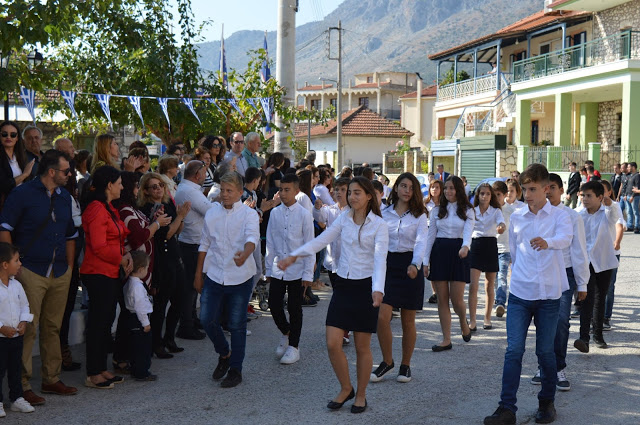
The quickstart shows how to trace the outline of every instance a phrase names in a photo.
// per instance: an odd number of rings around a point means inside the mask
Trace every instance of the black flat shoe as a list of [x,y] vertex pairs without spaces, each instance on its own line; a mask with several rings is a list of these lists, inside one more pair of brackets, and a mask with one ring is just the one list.
[[484,325],[483,328],[485,330],[490,330],[492,329],[492,325]]
[[445,346],[437,345],[433,345],[432,347],[432,351],[436,352],[440,352],[453,349],[452,348],[452,344],[450,342],[449,344]]
[[353,387],[349,395],[341,402],[331,401],[327,404],[327,408],[334,410],[340,409],[346,402],[354,398],[355,398],[355,391]]
[[124,377],[116,375],[113,378],[107,379],[107,381],[115,384],[116,383],[120,383],[124,382]]
[[177,346],[177,345],[174,340],[170,340],[165,342],[165,346],[168,352],[171,353],[179,353],[184,351],[184,348],[182,347]]
[[173,355],[168,353],[163,346],[162,348],[154,349],[154,351],[153,351],[157,358],[162,359],[169,359],[174,357]]
[[356,406],[355,404],[351,406],[351,413],[356,414],[362,413],[366,410],[367,406],[367,401],[365,398],[365,405],[363,406]]

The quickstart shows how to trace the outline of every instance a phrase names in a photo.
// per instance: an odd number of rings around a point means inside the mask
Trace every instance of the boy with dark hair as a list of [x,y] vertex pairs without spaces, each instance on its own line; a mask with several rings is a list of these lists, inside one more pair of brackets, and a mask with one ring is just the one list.
[[515,211],[511,216],[509,241],[513,267],[511,277],[509,301],[509,313],[507,317],[507,346],[503,370],[501,400],[495,412],[484,419],[484,425],[516,424],[517,396],[528,329],[533,317],[536,325],[536,352],[541,370],[542,388],[538,395],[539,407],[535,419],[536,423],[552,423],[556,415],[554,404],[557,375],[554,345],[561,294],[569,288],[562,251],[570,245],[572,237],[572,225],[567,213],[558,208],[554,208],[546,198],[549,188],[549,173],[542,164],[531,164],[519,177],[523,189],[526,206]]
[[585,224],[587,249],[589,260],[590,277],[587,287],[587,295],[581,307],[580,324],[580,338],[574,341],[574,347],[585,353],[589,353],[590,327],[593,318],[594,341],[598,348],[607,348],[607,344],[602,337],[605,301],[613,270],[618,267],[618,260],[615,255],[612,234],[615,234],[615,226],[619,219],[617,209],[611,207],[612,203],[609,198],[604,199],[604,188],[599,181],[590,181],[581,186],[583,208],[580,212]]
[[[563,250],[564,261],[570,289],[563,291],[560,301],[559,315],[554,346],[557,370],[557,389],[561,391],[569,391],[571,387],[565,373],[567,348],[569,335],[571,306],[573,295],[576,290],[580,301],[586,297],[587,285],[589,278],[589,272],[584,225],[583,221],[578,212],[561,203],[561,196],[563,192],[563,182],[558,174],[550,173],[550,183],[547,198],[552,205],[564,211],[569,215],[573,229],[573,235],[570,247]],[[530,382],[536,386],[541,384],[541,377],[540,368]]]
[[[279,358],[281,364],[292,364],[298,361],[300,357],[298,346],[302,327],[302,306],[303,288],[309,285],[313,279],[314,257],[310,256],[304,257],[303,261],[294,264],[285,271],[278,268],[277,263],[287,255],[314,238],[313,217],[306,209],[296,202],[296,196],[299,190],[298,176],[289,174],[282,178],[279,193],[282,204],[274,209],[271,213],[267,229],[265,266],[267,279],[270,283],[269,298],[269,305],[275,323],[282,334],[276,353]],[[288,298],[287,309],[289,313],[289,322],[284,314],[284,293],[288,291]]]

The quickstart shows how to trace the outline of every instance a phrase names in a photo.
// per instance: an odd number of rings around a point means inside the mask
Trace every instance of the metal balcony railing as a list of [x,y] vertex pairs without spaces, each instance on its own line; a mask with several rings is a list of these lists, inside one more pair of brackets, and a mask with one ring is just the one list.
[[640,32],[628,30],[623,32],[560,50],[518,61],[513,64],[513,81],[516,83],[558,74],[577,69],[594,66],[617,61],[640,58]]

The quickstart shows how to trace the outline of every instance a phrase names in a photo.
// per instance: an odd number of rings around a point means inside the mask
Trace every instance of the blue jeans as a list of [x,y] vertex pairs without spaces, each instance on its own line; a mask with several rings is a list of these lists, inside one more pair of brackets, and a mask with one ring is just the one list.
[[253,277],[240,285],[222,285],[215,282],[205,275],[201,298],[201,323],[206,333],[214,345],[216,353],[223,357],[229,354],[230,348],[221,326],[221,316],[224,309],[229,317],[226,317],[231,337],[231,348],[230,367],[242,372],[242,365],[245,353],[247,320],[247,308],[253,288]]
[[627,215],[627,222],[626,224],[628,229],[634,228],[635,218],[634,211],[632,204],[633,201],[631,201],[629,196],[624,196],[623,199],[625,208]]
[[496,286],[495,305],[500,305],[505,306],[507,300],[508,284],[507,276],[508,274],[508,270],[511,260],[511,256],[509,252],[507,252],[498,254],[499,266],[499,270],[496,281]]
[[640,227],[640,213],[639,209],[640,205],[640,195],[636,195],[635,197],[634,195],[632,202],[631,201],[631,206],[633,210],[634,221],[633,224],[634,229],[639,229]]
[[538,396],[538,400],[555,400],[557,373],[554,349],[554,342],[558,321],[560,299],[552,300],[537,300],[531,301],[522,299],[510,293],[509,298],[509,312],[507,316],[507,341],[508,345],[506,350],[503,370],[501,400],[500,405],[514,412],[516,411],[517,394],[522,368],[522,362],[528,329],[533,317],[536,330],[536,353],[541,372],[542,386]]
[[320,278],[321,271],[324,261],[326,254],[326,249],[324,248],[316,254],[316,268],[314,272],[313,279],[313,281],[318,281]]
[[572,267],[568,267],[566,272],[570,288],[562,293],[560,300],[558,321],[554,344],[554,349],[555,353],[557,370],[559,371],[566,368],[566,360],[567,348],[570,331],[570,316],[573,297],[575,291],[577,287]]
[[[618,268],[614,268],[612,272],[611,281],[606,297],[605,304],[605,308],[604,319],[610,319],[612,315],[612,311],[614,302],[615,283],[617,279],[617,274]],[[616,255],[618,262],[620,259],[620,255]]]

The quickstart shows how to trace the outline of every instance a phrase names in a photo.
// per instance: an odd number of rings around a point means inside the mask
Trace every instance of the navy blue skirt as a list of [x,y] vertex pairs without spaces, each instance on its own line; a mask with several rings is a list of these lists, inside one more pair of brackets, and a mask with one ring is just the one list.
[[337,274],[333,286],[333,294],[328,309],[326,320],[326,326],[330,326],[349,331],[371,333],[376,333],[379,307],[373,307],[372,290],[372,278],[368,278],[357,280],[349,279],[345,279]]
[[410,279],[407,275],[407,268],[411,265],[413,257],[413,252],[407,252],[401,253],[389,252],[387,256],[387,266],[385,286],[385,294],[382,302],[396,308],[411,310],[422,310],[424,301],[424,276],[422,267],[418,267],[418,273],[415,279]]
[[447,238],[436,238],[430,256],[429,272],[428,280],[433,281],[454,281],[470,283],[470,268],[469,255],[464,258],[459,258],[459,250],[461,249],[463,240],[460,238],[453,239]]

